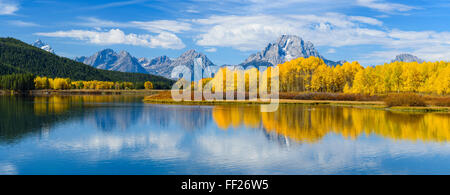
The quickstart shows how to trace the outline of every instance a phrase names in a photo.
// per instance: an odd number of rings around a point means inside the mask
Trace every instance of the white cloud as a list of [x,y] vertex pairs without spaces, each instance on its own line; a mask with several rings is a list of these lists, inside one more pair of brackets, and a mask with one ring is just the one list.
[[195,13],[193,14],[197,13],[200,13],[200,11],[196,9],[187,9],[186,12],[189,13]]
[[430,45],[428,46],[422,46],[415,49],[408,48],[390,49],[380,51],[376,51],[368,54],[362,58],[362,61],[372,64],[379,64],[384,62],[388,62],[393,59],[398,55],[402,53],[409,53],[427,61],[450,61],[450,45]]
[[181,40],[174,34],[166,32],[162,32],[156,36],[153,36],[149,39],[151,39],[151,47],[158,47],[174,49],[183,49],[185,46]]
[[410,53],[428,61],[450,61],[450,32],[421,31],[410,31],[392,30],[386,34],[388,41],[383,43],[384,49],[380,51],[376,51],[369,54],[364,59],[374,64],[388,61],[392,59],[397,55],[401,53]]
[[414,51],[414,54],[426,60],[431,61],[442,61],[440,60],[446,61],[450,61],[450,46],[448,45],[446,46],[440,45],[438,46],[432,46],[428,47],[420,48]]
[[192,30],[191,29],[191,24],[172,20],[158,20],[154,21],[150,21],[146,22],[135,21],[131,22],[131,25],[135,25],[138,29],[139,28],[146,30],[150,32],[159,33],[163,31],[167,31],[177,33],[184,31]]
[[99,28],[108,27],[128,27],[127,24],[116,22],[105,20],[100,19],[93,17],[78,17],[84,21],[81,23],[76,23],[76,25],[84,26],[89,27]]
[[131,28],[142,29],[151,32],[156,33],[160,33],[164,31],[174,33],[178,33],[191,30],[191,23],[182,22],[174,20],[165,20],[143,21],[117,22],[99,19],[94,17],[89,17],[85,18],[80,18],[85,21],[78,25],[97,28]]
[[212,47],[210,48],[206,48],[205,51],[208,52],[212,53],[217,52],[217,48]]
[[113,2],[99,5],[91,7],[89,8],[92,9],[101,9],[115,7],[120,7],[129,5],[133,5],[141,3],[148,1],[149,0],[131,0],[127,1]]
[[[374,18],[357,16],[348,16],[336,13],[327,13],[320,15],[281,15],[277,16],[267,15],[241,16],[212,16],[208,18],[192,20],[196,24],[195,28],[201,31],[196,40],[197,45],[208,47],[231,47],[243,51],[255,51],[260,50],[266,46],[268,42],[276,40],[280,35],[287,34],[297,35],[312,42],[317,46],[332,47],[337,48],[345,46],[362,46],[366,45],[379,46],[380,50],[360,57],[362,63],[370,63],[374,64],[389,61],[398,54],[406,52],[415,54],[419,57],[431,61],[445,60],[450,61],[450,32],[422,31],[406,31],[395,29],[390,29],[384,26],[383,22]],[[332,49],[327,53],[333,53]]]
[[0,175],[17,175],[18,173],[17,167],[13,164],[9,163],[0,163]]
[[0,15],[11,15],[15,13],[15,12],[19,10],[19,5],[17,3],[10,1],[4,0],[0,0]]
[[398,12],[405,12],[416,9],[420,9],[418,7],[397,3],[391,3],[392,0],[285,0],[281,1],[267,0],[239,0],[241,1],[233,0],[226,1],[206,0],[194,0],[194,2],[198,7],[202,7],[201,11],[212,11],[215,13],[229,15],[240,15],[244,13],[248,15],[265,14],[301,13],[305,14],[312,13],[318,13],[331,12],[335,10],[343,10],[351,8],[355,8],[365,7],[383,12],[383,13],[394,14]]
[[359,22],[372,25],[380,26],[384,23],[383,22],[377,19],[368,17],[358,16],[350,16],[349,18],[350,20]]
[[9,21],[9,24],[20,27],[39,27],[40,25],[35,23],[22,21],[20,20],[11,20],[13,21]]
[[450,61],[450,32],[421,31],[408,31],[394,30],[389,33],[389,36],[392,40],[388,46],[397,50],[406,50],[408,49],[421,58],[432,61],[445,60]]
[[331,46],[336,47],[352,45],[371,44],[386,41],[386,32],[379,30],[366,27],[367,25],[371,26],[373,25],[378,26],[383,23],[375,18],[361,17],[351,17],[335,13],[329,13],[321,15],[295,15],[275,16],[267,15],[245,16],[214,16],[204,19],[193,20],[193,22],[200,25],[202,31],[197,40],[198,45],[211,47],[218,46],[232,47],[242,51],[255,50],[259,50],[266,46],[267,42],[277,39],[280,35],[287,34],[299,35],[305,39],[310,40],[317,45],[322,46]]
[[416,7],[405,5],[404,4],[390,3],[383,0],[357,0],[357,5],[364,7],[366,7],[377,10],[383,12],[395,12],[397,11],[402,12],[409,11],[414,9],[418,9]]
[[175,35],[171,33],[166,32],[162,32],[156,36],[148,35],[139,35],[131,33],[126,35],[122,30],[118,29],[112,29],[104,32],[97,31],[79,30],[61,31],[46,33],[35,33],[40,36],[54,37],[58,37],[71,38],[86,41],[93,44],[105,45],[118,44],[122,44],[138,46],[145,46],[153,48],[159,47],[173,49],[181,49],[185,47],[182,41]]
[[202,46],[219,46],[232,47],[244,51],[260,49],[267,44],[267,40],[272,40],[282,34],[294,33],[294,29],[290,27],[290,21],[285,21],[282,19],[277,17],[264,15],[258,16],[215,16],[205,19],[194,20],[193,22],[204,26],[203,29],[204,32],[200,34],[196,43]]
[[328,50],[327,53],[330,54],[336,53],[336,49],[332,48]]

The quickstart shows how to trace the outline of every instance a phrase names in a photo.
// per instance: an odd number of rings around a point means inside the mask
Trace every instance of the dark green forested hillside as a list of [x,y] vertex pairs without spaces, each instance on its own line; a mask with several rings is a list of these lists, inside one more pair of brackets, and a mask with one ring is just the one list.
[[114,71],[100,70],[67,58],[61,57],[32,46],[13,38],[0,38],[0,75],[16,73],[31,73],[38,76],[70,78],[73,80],[81,80],[118,81],[141,82],[150,81],[154,84],[155,88],[166,89],[170,88],[174,81],[163,77],[148,74],[126,73]]
[[17,73],[24,73],[24,71],[22,71],[19,69],[9,65],[4,64],[0,62],[0,75],[5,75]]

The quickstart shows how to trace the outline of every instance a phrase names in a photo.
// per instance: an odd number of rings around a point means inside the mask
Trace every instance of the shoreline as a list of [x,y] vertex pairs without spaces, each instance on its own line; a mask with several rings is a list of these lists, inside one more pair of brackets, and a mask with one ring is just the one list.
[[[319,105],[338,106],[347,107],[362,108],[382,110],[389,111],[398,112],[429,113],[427,112],[440,113],[450,113],[450,107],[438,107],[434,106],[430,107],[387,107],[384,103],[380,101],[376,102],[362,101],[346,101],[312,100],[290,100],[280,99],[279,104],[286,105],[291,104],[314,105]],[[256,105],[269,104],[269,102],[257,101],[194,101],[185,101],[177,102],[173,100],[155,100],[143,99],[144,103],[153,104],[183,105],[221,105],[240,105],[244,104],[251,105]]]
[[38,90],[22,91],[0,90],[0,95],[29,95],[34,96],[34,95],[38,96],[53,95],[142,95],[146,96],[153,95],[165,90],[102,90],[76,89],[73,89],[69,90]]
[[[0,90],[0,95],[4,96],[17,95],[45,96],[60,95],[115,95],[146,96],[143,100],[144,103],[155,104],[189,105],[241,105],[245,104],[252,105],[269,104],[270,102],[258,100],[254,101],[247,100],[243,101],[239,100],[225,101],[184,101],[178,102],[165,96],[159,96],[169,90],[84,90],[74,89],[72,90],[34,90],[21,92],[6,90]],[[342,106],[347,107],[362,108],[382,110],[396,112],[423,113],[450,113],[450,107],[429,106],[425,107],[411,107],[405,106],[389,107],[382,101],[361,101],[339,100],[307,100],[285,99],[279,99],[279,104],[293,104],[316,105]]]
[[[387,107],[383,101],[349,101],[327,100],[302,100],[280,99],[278,104],[287,105],[291,104],[314,105],[321,105],[336,106],[349,107],[382,110],[396,112],[425,113],[450,113],[450,107],[439,107],[435,106],[421,107]],[[182,101],[178,102],[171,99],[155,99],[150,97],[144,98],[143,102],[150,104],[157,104],[180,105],[232,105],[241,105],[245,104],[250,105],[257,105],[268,104],[271,102],[266,102],[258,100],[254,101],[247,100],[243,101],[236,100],[230,101]]]

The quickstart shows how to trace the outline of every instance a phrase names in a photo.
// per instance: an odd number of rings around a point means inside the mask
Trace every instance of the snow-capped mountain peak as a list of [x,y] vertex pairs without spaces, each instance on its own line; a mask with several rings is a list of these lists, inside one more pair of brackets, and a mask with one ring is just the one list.
[[278,40],[272,43],[269,43],[267,47],[260,52],[257,53],[250,56],[242,65],[246,66],[251,65],[270,65],[274,66],[300,57],[309,58],[307,57],[313,56],[318,57],[323,59],[325,63],[331,66],[335,66],[341,62],[335,62],[328,60],[321,56],[314,46],[310,41],[305,41],[298,36],[292,35],[282,35]]
[[54,54],[55,53],[51,46],[48,44],[44,42],[39,39],[33,43],[32,46],[42,49],[46,51]]

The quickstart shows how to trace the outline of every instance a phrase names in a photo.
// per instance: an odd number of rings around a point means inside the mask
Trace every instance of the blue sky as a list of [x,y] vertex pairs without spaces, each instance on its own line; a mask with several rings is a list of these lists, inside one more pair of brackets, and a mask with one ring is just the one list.
[[191,0],[187,1],[175,0],[166,1],[139,0],[98,1],[79,0],[75,1],[37,0],[0,0],[0,37],[13,37],[29,43],[39,38],[51,45],[57,54],[72,58],[76,56],[91,55],[100,49],[109,48],[116,50],[128,50],[133,56],[151,58],[162,55],[176,57],[189,49],[195,49],[206,54],[217,65],[240,63],[252,53],[259,51],[283,34],[297,35],[314,43],[322,55],[331,60],[359,61],[365,65],[373,65],[388,62],[400,53],[411,53],[429,61],[445,60],[450,62],[450,0],[413,0],[407,1],[385,0],[286,0],[282,1],[266,0]]

